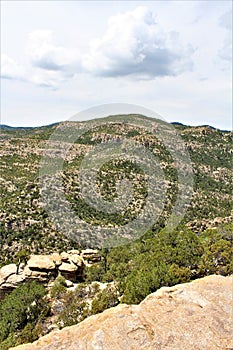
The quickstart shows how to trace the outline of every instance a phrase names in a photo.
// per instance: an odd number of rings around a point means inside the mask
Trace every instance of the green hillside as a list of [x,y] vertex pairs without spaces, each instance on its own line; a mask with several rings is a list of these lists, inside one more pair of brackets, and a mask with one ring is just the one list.
[[[171,286],[213,274],[228,275],[233,273],[233,261],[232,184],[231,180],[232,162],[232,133],[228,131],[221,131],[208,126],[192,127],[174,123],[175,132],[182,138],[191,159],[193,178],[193,194],[185,215],[177,227],[167,230],[167,224],[179,194],[179,173],[172,154],[155,133],[128,123],[114,123],[114,117],[109,117],[106,121],[84,133],[72,145],[68,136],[57,133],[54,143],[46,144],[58,125],[35,128],[14,128],[0,126],[0,155],[1,159],[0,178],[0,267],[8,264],[21,262],[21,273],[15,272],[16,265],[6,266],[15,268],[13,275],[8,273],[9,281],[13,276],[13,287],[8,285],[6,294],[0,302],[0,350],[6,350],[13,346],[33,341],[55,329],[79,323],[85,318],[121,303],[137,304],[149,294],[154,292],[162,286]],[[97,173],[96,180],[97,187],[102,197],[107,201],[112,202],[118,199],[118,184],[123,180],[127,181],[121,195],[131,183],[132,195],[127,206],[121,206],[117,212],[109,212],[92,207],[84,200],[79,177],[82,161],[87,159],[87,173],[84,173],[84,188],[88,183],[88,172],[99,164],[92,154],[93,149],[106,144],[111,156],[110,140],[117,145],[119,141],[130,141],[134,145],[141,144],[155,156],[162,170],[166,187],[166,196],[158,221],[139,237],[119,246],[101,248],[97,253],[99,258],[89,263],[88,257],[76,281],[67,281],[61,274],[55,278],[52,274],[48,280],[32,280],[14,285],[14,279],[20,278],[28,268],[27,262],[30,254],[43,254],[62,253],[67,266],[67,251],[76,252],[83,248],[98,248],[91,234],[83,239],[82,232],[77,232],[77,237],[73,240],[58,230],[48,214],[42,199],[40,179],[41,161],[46,149],[50,150],[46,161],[49,169],[56,166],[55,158],[64,161],[62,171],[58,171],[65,196],[76,216],[98,229],[103,227],[118,228],[134,220],[145,207],[149,197],[148,184],[144,170],[133,159],[111,158],[104,162]],[[43,180],[51,193],[52,205],[59,214],[64,214],[65,207],[59,201],[60,185],[53,190],[49,186],[49,176],[44,174]],[[65,122],[61,127],[70,128],[74,132],[82,124]],[[72,224],[69,216],[63,215],[67,229],[72,231]],[[34,272],[42,276],[50,271],[37,266]],[[69,148],[69,152],[60,159],[62,146]],[[159,206],[164,199],[160,196],[155,203]],[[1,276],[3,290],[5,281],[4,272]],[[157,210],[156,206],[151,209]]]
[[[1,171],[0,175],[1,191],[0,203],[1,265],[5,264],[13,259],[19,250],[26,248],[35,253],[51,251],[55,249],[60,251],[84,242],[72,242],[60,234],[50,220],[47,213],[41,204],[38,185],[39,181],[39,164],[46,142],[55,129],[56,125],[34,128],[10,128],[5,126],[0,129],[1,142],[0,147]],[[141,143],[157,156],[162,167],[168,186],[165,206],[157,224],[152,230],[156,232],[163,228],[170,213],[176,197],[177,187],[177,175],[172,158],[165,146],[154,135],[143,129],[135,128],[127,124],[107,123],[83,134],[71,148],[70,158],[64,161],[63,180],[66,196],[77,215],[93,225],[122,225],[135,218],[145,202],[147,194],[146,184],[141,171],[136,165],[129,161],[111,161],[104,165],[98,175],[97,180],[102,196],[108,200],[113,200],[116,196],[116,182],[124,177],[131,181],[137,178],[137,185],[134,185],[134,197],[129,206],[116,214],[107,214],[89,207],[81,197],[78,181],[78,168],[87,151],[91,149],[94,145],[101,144],[104,140],[118,137],[136,141]],[[225,218],[231,216],[232,200],[232,192],[231,173],[232,161],[231,156],[232,136],[231,132],[218,130],[207,126],[201,127],[193,127],[177,124],[173,124],[184,141],[191,159],[194,175],[194,195],[183,221],[189,227],[197,232],[208,227],[208,222],[213,220],[217,217]]]

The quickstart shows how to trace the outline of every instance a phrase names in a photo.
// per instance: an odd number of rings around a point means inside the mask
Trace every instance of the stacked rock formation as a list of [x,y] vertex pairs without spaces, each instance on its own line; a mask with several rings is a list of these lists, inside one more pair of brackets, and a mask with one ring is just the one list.
[[55,253],[48,255],[32,255],[26,264],[21,264],[19,267],[15,264],[10,264],[5,266],[0,269],[0,300],[7,294],[23,282],[35,280],[41,283],[46,284],[55,279],[58,275],[62,275],[68,280],[72,282],[76,282],[81,280],[83,276],[84,266],[99,262],[101,258],[97,250],[87,249],[80,252],[77,250],[71,250],[67,252],[62,252],[61,254]]

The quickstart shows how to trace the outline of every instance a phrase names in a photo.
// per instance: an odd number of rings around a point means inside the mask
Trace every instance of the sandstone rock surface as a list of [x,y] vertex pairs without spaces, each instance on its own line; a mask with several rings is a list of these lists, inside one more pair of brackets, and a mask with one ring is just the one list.
[[[93,251],[94,250],[87,251],[87,255],[82,256],[78,250],[71,250],[67,252],[54,253],[47,255],[31,255],[26,264],[21,264],[17,267],[16,263],[3,266],[0,270],[0,300],[4,298],[6,294],[10,292],[19,285],[25,282],[35,280],[44,284],[48,284],[56,278],[60,274],[68,280],[75,282],[83,278],[82,277],[85,265],[90,266],[90,261],[94,264],[97,260],[100,261],[100,256],[97,250]],[[88,260],[85,258],[88,257]]]
[[119,305],[102,313],[88,318],[78,325],[67,327],[60,331],[54,331],[31,344],[17,346],[14,350],[100,350],[184,350],[229,350],[233,348],[233,276],[225,277],[213,275],[186,284],[182,284],[171,287],[165,287],[150,295],[139,305]]
[[9,277],[10,276],[16,273],[17,269],[17,268],[16,264],[11,264],[3,266],[0,270],[0,278],[3,282],[7,280]]
[[4,298],[5,294],[12,291],[15,288],[21,283],[25,281],[25,277],[23,273],[21,268],[20,267],[17,275],[16,271],[17,273],[17,268],[16,264],[8,264],[10,265],[3,266],[0,270],[0,300]]
[[49,255],[32,255],[27,263],[27,264],[30,269],[47,270],[54,270],[55,268],[55,264],[53,260],[53,257]]

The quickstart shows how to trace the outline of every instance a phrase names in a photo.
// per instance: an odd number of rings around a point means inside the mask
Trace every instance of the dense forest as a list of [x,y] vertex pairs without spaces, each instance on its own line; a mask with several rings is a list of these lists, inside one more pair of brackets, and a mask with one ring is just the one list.
[[[97,177],[97,183],[104,198],[110,201],[117,197],[116,185],[119,180],[125,178],[133,182],[135,178],[134,197],[129,206],[116,214],[99,212],[86,204],[81,195],[77,170],[87,151],[94,146],[116,138],[133,140],[141,143],[157,156],[162,166],[168,187],[165,205],[157,223],[140,238],[121,246],[106,248],[98,247],[101,258],[99,262],[86,267],[81,279],[74,290],[69,292],[64,278],[60,276],[49,286],[33,282],[20,285],[0,302],[0,349],[4,350],[14,345],[32,341],[50,331],[48,323],[56,323],[56,327],[61,328],[78,323],[88,316],[98,313],[119,303],[137,304],[160,287],[186,282],[211,274],[227,275],[233,273],[232,246],[233,235],[232,212],[232,184],[231,180],[232,158],[232,133],[212,128],[208,126],[192,127],[177,123],[173,124],[187,148],[192,164],[194,180],[194,194],[185,215],[179,225],[173,230],[167,230],[166,225],[177,195],[177,174],[171,155],[155,135],[145,130],[125,124],[121,125],[115,123],[100,126],[82,135],[72,147],[70,157],[65,159],[62,178],[66,196],[76,214],[84,220],[95,226],[102,225],[118,226],[123,225],[136,217],[139,210],[144,206],[147,196],[146,182],[139,167],[130,161],[110,161],[102,166]],[[93,242],[72,240],[61,234],[53,223],[41,202],[39,183],[40,160],[47,141],[56,128],[56,125],[37,128],[11,128],[3,125],[0,130],[1,187],[0,206],[0,266],[18,262],[20,257],[28,261],[31,254],[50,254],[54,252],[60,253],[72,249],[96,248]],[[56,314],[56,321],[51,321],[51,314]]]

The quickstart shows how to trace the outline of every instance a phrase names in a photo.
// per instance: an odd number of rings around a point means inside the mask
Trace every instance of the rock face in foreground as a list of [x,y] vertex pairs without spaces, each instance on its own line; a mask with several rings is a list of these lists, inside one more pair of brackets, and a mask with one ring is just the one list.
[[32,344],[23,345],[13,348],[19,350],[57,350],[61,349],[72,350],[157,350],[179,350],[183,349],[192,350],[224,350],[233,348],[233,321],[232,317],[233,305],[233,277],[210,276],[186,284],[182,284],[172,287],[164,287],[149,296],[139,305],[119,305],[100,314],[88,318],[78,325],[67,327],[60,331],[53,332],[41,338]]

